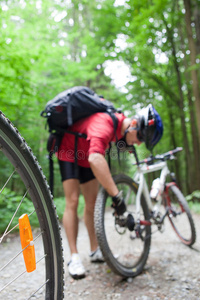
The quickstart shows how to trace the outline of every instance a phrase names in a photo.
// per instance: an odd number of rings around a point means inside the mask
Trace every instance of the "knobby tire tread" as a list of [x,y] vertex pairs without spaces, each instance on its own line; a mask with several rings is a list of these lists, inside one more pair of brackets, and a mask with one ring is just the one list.
[[47,255],[46,260],[46,277],[50,278],[50,280],[46,286],[46,300],[59,300],[64,298],[63,290],[64,286],[63,255],[62,243],[60,233],[60,229],[56,212],[49,186],[40,166],[30,147],[27,144],[18,131],[0,110],[0,150],[2,150],[9,160],[17,170],[26,187],[29,188],[29,194],[30,196],[36,211],[41,230],[45,233],[42,235],[44,248]]
[[[147,261],[150,249],[151,239],[151,228],[149,225],[148,232],[148,238],[145,243],[144,251],[143,252],[142,257],[135,268],[133,268],[138,270],[133,272],[133,269],[127,268],[119,263],[116,258],[112,255],[106,237],[104,225],[104,212],[106,203],[106,199],[108,195],[104,188],[101,188],[98,194],[95,207],[95,228],[98,241],[100,247],[106,262],[113,272],[123,277],[135,277],[141,273]],[[133,179],[128,176],[124,174],[114,175],[113,178],[116,184],[124,183],[128,185],[136,194],[137,189],[134,187],[138,185],[133,181]],[[149,220],[150,216],[149,215],[149,211],[146,203],[144,197],[142,197],[141,202],[145,216],[145,220]]]

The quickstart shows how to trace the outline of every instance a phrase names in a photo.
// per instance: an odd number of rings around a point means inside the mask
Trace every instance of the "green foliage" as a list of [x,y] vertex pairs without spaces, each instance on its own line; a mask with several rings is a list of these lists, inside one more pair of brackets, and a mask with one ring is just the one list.
[[[10,189],[5,188],[1,194],[0,201],[0,212],[1,210],[0,219],[0,232],[4,232],[4,231],[7,227],[11,219],[12,218],[21,202],[22,198],[22,197],[18,196],[15,192],[10,190]],[[18,210],[14,219],[10,226],[11,226],[10,229],[16,225],[18,224],[18,219],[21,215],[25,213],[28,214],[28,215],[35,211],[32,203],[28,198],[24,198],[22,203]],[[37,227],[38,225],[36,214],[34,212],[34,214],[30,216],[30,222],[32,227]],[[18,230],[18,228],[15,229]]]
[[[184,5],[182,1],[163,0],[143,1],[126,0],[123,5],[117,5],[118,1],[110,0],[83,1],[73,0],[65,2],[45,0],[3,1],[0,5],[0,92],[1,110],[9,117],[25,138],[43,167],[44,173],[48,175],[48,163],[46,159],[46,141],[49,134],[45,130],[45,122],[40,116],[40,112],[44,109],[46,102],[63,90],[75,85],[87,85],[113,102],[118,107],[122,107],[128,115],[133,115],[140,108],[152,102],[162,117],[164,125],[164,135],[161,141],[155,148],[155,152],[164,152],[177,146],[182,146],[186,147],[178,177],[189,194],[193,189],[192,184],[192,175],[187,178],[188,170],[195,174],[195,167],[192,141],[197,137],[193,136],[190,118],[191,105],[188,101],[189,94],[192,90],[190,74],[191,69],[198,71],[198,59],[196,65],[190,67],[189,58],[189,49],[186,32]],[[130,73],[127,85],[120,90],[114,86],[110,77],[105,75],[105,69],[108,62],[122,61],[128,66]],[[56,167],[56,182],[55,193],[56,197],[60,197],[62,190],[58,167]],[[140,147],[141,157],[149,154],[144,148]],[[131,163],[127,160],[124,165],[125,170],[129,170]],[[190,151],[190,165],[184,159]],[[119,70],[116,75],[121,78],[125,75]],[[114,170],[118,171],[118,165],[114,161]],[[183,102],[180,107],[182,90]],[[177,69],[181,73],[178,79]],[[183,125],[187,127],[183,133]]]
[[82,217],[84,212],[85,202],[85,201],[82,195],[80,195],[79,199],[78,212],[78,216]]
[[193,202],[195,203],[189,202],[189,207],[191,211],[195,213],[200,214],[200,205],[199,201],[197,202]]
[[[56,206],[56,210],[59,220],[61,221],[63,217],[63,215],[65,208],[65,199],[64,197],[60,197],[58,198],[54,198],[54,202]],[[85,203],[84,199],[82,195],[81,194],[79,198],[78,211],[78,216],[81,217],[83,216]]]
[[[0,219],[0,233],[4,232],[4,231],[7,227],[17,208],[20,204],[22,197],[18,196],[15,192],[10,190],[10,189],[5,188],[2,193],[0,199],[0,212],[1,210]],[[18,224],[18,219],[21,215],[25,213],[29,215],[30,214],[35,211],[34,207],[32,203],[28,198],[24,198],[24,199],[16,215],[11,224],[11,228]],[[59,198],[55,198],[54,201],[56,206],[56,210],[59,220],[62,221],[63,214],[65,209],[65,200],[64,196]],[[85,203],[84,199],[82,195],[80,195],[78,209],[78,215],[79,217],[83,217],[83,215]],[[31,225],[32,228],[37,227],[39,226],[37,218],[36,213],[34,213],[29,217]],[[18,230],[18,226],[17,228],[14,230]]]
[[200,214],[200,190],[195,190],[197,191],[194,191],[189,195],[186,196],[186,201],[187,199],[190,209],[195,213],[196,213]]
[[200,190],[197,190],[191,193],[191,194],[186,196],[186,200],[189,202],[199,202],[200,204]]

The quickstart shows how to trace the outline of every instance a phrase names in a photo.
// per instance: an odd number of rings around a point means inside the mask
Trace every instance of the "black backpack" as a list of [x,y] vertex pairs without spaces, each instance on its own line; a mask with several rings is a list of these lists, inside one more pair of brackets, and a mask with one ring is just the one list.
[[[68,130],[68,127],[72,125],[77,121],[83,118],[88,117],[95,113],[100,112],[104,112],[109,114],[113,120],[115,136],[118,123],[117,118],[114,113],[118,111],[117,110],[112,103],[95,94],[96,93],[87,87],[76,86],[61,93],[47,103],[45,109],[41,112],[41,116],[46,118],[48,125],[50,134],[48,140],[47,145],[47,149],[49,153],[50,171],[50,187],[53,194],[53,163],[52,156],[58,149],[62,139],[63,135],[67,132],[75,135],[75,152],[76,154],[77,148],[78,138],[86,138],[87,136],[78,132],[73,132]],[[75,161],[76,166],[78,161]],[[75,155],[75,160],[77,156]]]

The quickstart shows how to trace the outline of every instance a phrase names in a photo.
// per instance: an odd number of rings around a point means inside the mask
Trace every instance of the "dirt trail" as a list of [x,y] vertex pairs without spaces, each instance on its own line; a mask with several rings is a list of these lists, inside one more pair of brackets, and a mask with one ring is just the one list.
[[[125,280],[114,274],[105,263],[101,264],[91,264],[88,257],[89,249],[89,243],[86,230],[84,225],[81,221],[80,228],[80,232],[78,240],[78,247],[85,266],[87,270],[87,274],[86,278],[79,280],[73,280],[69,275],[66,267],[65,280],[65,299],[86,299],[90,300],[99,299],[124,299],[129,300],[170,299],[172,300],[183,299],[191,300],[196,299],[200,299],[200,215],[194,215],[195,225],[197,233],[197,240],[192,249],[182,244],[176,236],[171,228],[170,224],[166,222],[166,229],[163,233],[157,232],[152,237],[151,249],[148,261],[142,274],[133,279],[129,278]],[[64,240],[65,258],[67,263],[69,257],[69,253],[67,243],[63,233]]]
[[[67,263],[69,259],[69,250],[63,227],[62,230],[65,264],[65,300],[69,299],[78,300],[86,299],[89,300],[99,299],[148,300],[153,299],[157,300],[162,299],[179,300],[177,299],[187,300],[200,299],[200,215],[194,215],[194,219],[197,233],[197,240],[192,249],[182,244],[178,239],[168,223],[166,221],[166,229],[164,233],[157,232],[152,237],[151,249],[147,263],[143,272],[137,277],[124,280],[121,277],[114,274],[105,263],[101,264],[94,264],[90,263],[88,255],[89,251],[89,242],[86,229],[84,224],[81,220],[79,230],[78,247],[85,267],[87,271],[87,275],[84,279],[78,280],[73,280],[68,274],[67,267]],[[13,300],[26,299],[25,292],[28,288],[27,284],[33,286],[41,280],[37,277],[31,283],[25,278],[20,279],[20,287],[18,282],[12,284],[11,289],[0,295],[0,300]],[[5,256],[13,254],[19,242],[18,238],[13,238],[0,249],[0,260],[4,260]],[[41,294],[33,298],[43,300],[44,296]],[[17,271],[17,265],[12,265],[13,273]],[[4,273],[3,277],[8,277],[8,274]],[[24,291],[22,294],[21,289]]]

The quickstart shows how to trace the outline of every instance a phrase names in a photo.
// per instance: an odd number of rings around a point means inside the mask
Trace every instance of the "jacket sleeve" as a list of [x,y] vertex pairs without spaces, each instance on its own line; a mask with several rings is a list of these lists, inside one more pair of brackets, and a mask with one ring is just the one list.
[[105,156],[105,152],[108,147],[109,147],[109,143],[113,140],[114,136],[114,127],[113,122],[109,115],[105,114],[98,114],[98,115],[93,121],[90,125],[88,129],[87,138],[90,142],[89,153],[88,152],[89,155],[93,153],[100,153]]

